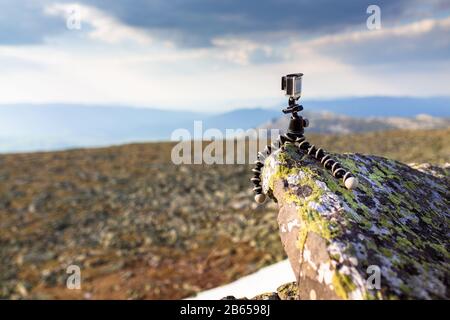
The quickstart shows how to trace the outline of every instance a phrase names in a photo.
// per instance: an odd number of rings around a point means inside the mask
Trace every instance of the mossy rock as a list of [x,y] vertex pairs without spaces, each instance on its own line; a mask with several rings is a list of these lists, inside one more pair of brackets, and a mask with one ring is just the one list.
[[281,300],[276,292],[267,292],[269,293],[264,293],[256,296],[251,299],[252,300]]
[[450,219],[449,166],[409,165],[377,156],[354,154],[333,155],[346,169],[351,171],[360,181],[356,190],[347,190],[341,181],[336,179],[318,162],[311,157],[302,153],[293,145],[287,145],[266,158],[262,174],[263,191],[278,202],[280,209],[278,219],[281,238],[298,282],[298,298],[306,299],[447,299],[450,275],[449,233]]
[[282,285],[277,288],[277,292],[280,299],[283,300],[294,300],[298,298],[298,287],[296,282],[291,282]]

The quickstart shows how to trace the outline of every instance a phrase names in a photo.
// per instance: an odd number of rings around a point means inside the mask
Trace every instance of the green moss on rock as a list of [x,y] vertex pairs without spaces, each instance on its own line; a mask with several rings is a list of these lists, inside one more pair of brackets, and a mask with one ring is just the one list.
[[[448,231],[450,224],[449,168],[429,165],[417,165],[413,168],[402,163],[376,156],[353,154],[334,155],[344,167],[352,172],[360,181],[359,187],[355,190],[348,190],[315,160],[299,151],[294,145],[287,145],[267,158],[263,172],[263,191],[270,195],[282,206],[295,207],[300,227],[295,235],[288,238],[300,252],[299,268],[306,271],[299,276],[299,292],[308,292],[309,288],[301,288],[315,283],[323,288],[314,292],[313,297],[317,292],[345,299],[414,299],[449,298],[447,289],[450,276]],[[305,242],[311,232],[325,240],[327,260],[317,252],[305,252]],[[369,266],[377,266],[381,272],[381,289],[374,289],[367,284]]]
[[298,287],[296,282],[292,282],[279,286],[277,289],[278,296],[279,296],[281,300],[293,300],[297,299],[298,295]]

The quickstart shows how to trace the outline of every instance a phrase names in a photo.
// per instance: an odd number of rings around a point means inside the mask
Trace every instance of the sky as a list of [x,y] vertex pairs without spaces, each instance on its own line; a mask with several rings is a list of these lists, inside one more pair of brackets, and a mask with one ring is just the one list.
[[[402,1],[261,0],[257,1],[227,0],[96,0],[92,1],[38,0],[0,0],[0,104],[27,103],[64,103],[131,106],[202,111],[226,111],[236,108],[275,105],[284,98],[280,89],[280,77],[286,73],[303,72],[303,97],[311,99],[377,95],[388,96],[450,96],[450,0]],[[368,9],[369,5],[378,5],[380,20],[374,20],[374,11]],[[367,20],[379,22],[378,28]]]

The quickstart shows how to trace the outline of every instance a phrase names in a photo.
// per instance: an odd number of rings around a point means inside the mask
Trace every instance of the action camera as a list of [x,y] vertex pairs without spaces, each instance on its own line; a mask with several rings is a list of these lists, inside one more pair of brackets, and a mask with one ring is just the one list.
[[281,90],[284,90],[287,96],[297,99],[300,98],[301,94],[302,84],[302,79],[303,73],[298,73],[294,74],[289,74],[285,76],[282,77],[281,82]]

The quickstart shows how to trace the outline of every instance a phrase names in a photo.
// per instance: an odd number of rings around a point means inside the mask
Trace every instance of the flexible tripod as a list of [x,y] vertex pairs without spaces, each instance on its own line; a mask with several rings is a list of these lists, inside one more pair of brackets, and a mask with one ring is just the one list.
[[267,145],[262,152],[258,152],[257,159],[255,162],[255,168],[251,170],[255,175],[250,179],[254,185],[255,201],[262,204],[266,199],[266,195],[263,193],[261,183],[261,173],[264,166],[264,160],[275,150],[280,148],[286,143],[291,143],[297,146],[302,152],[312,156],[322,164],[326,169],[330,170],[333,176],[338,179],[342,179],[347,189],[355,189],[358,185],[358,180],[350,172],[345,169],[323,149],[309,143],[304,136],[304,128],[309,126],[309,121],[297,114],[303,110],[303,106],[297,104],[298,97],[289,97],[289,107],[281,111],[285,114],[291,114],[290,122],[287,133],[279,136],[277,140],[271,145]]

